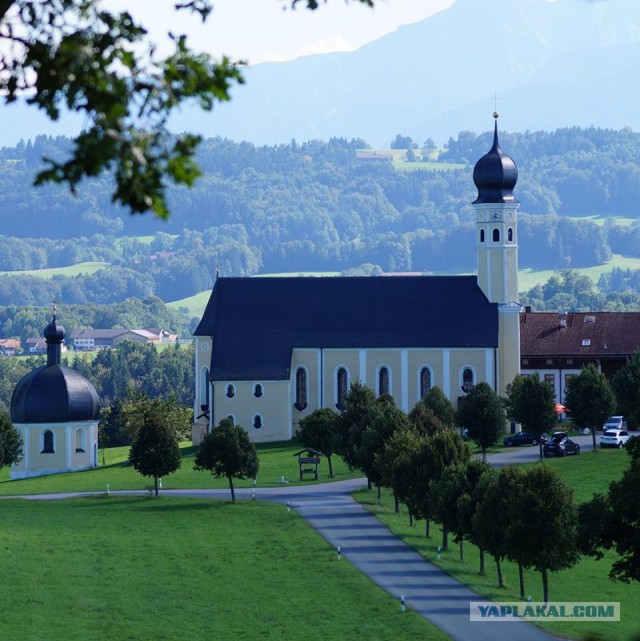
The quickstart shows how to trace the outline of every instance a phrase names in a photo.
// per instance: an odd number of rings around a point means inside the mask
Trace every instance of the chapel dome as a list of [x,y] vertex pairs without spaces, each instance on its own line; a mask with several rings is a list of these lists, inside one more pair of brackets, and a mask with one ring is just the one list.
[[11,420],[15,423],[27,424],[32,423],[64,423],[74,421],[86,421],[95,420],[99,417],[100,406],[97,392],[91,383],[78,371],[56,364],[42,366],[25,375],[15,387],[11,402]]
[[58,323],[54,314],[52,321],[45,327],[44,334],[47,344],[47,365],[37,368],[20,379],[13,392],[10,409],[11,419],[14,423],[64,423],[74,421],[88,421],[97,419],[100,411],[99,399],[95,388],[81,373],[60,364],[61,345],[65,335],[64,327]]
[[499,145],[497,123],[498,114],[494,112],[495,123],[493,144],[489,152],[477,161],[473,173],[473,179],[478,191],[478,196],[473,204],[497,203],[513,203],[518,202],[512,193],[518,178],[518,173],[516,165],[512,158],[503,152]]

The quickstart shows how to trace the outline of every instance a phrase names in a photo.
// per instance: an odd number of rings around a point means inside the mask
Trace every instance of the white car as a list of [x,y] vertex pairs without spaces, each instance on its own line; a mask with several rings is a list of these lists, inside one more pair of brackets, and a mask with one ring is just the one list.
[[605,431],[612,429],[627,430],[627,422],[625,421],[623,416],[612,416],[607,419],[602,429]]
[[600,447],[613,447],[622,448],[631,437],[626,430],[620,429],[606,429],[600,437]]

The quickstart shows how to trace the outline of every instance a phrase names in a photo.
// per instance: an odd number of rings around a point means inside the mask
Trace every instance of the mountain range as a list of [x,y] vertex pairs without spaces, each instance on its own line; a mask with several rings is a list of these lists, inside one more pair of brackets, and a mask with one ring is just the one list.
[[[172,125],[176,130],[194,130],[208,137],[216,136],[265,144],[333,137],[362,138],[374,146],[387,146],[397,133],[410,136],[419,144],[429,136],[441,144],[462,130],[483,131],[490,127],[493,107],[502,113],[501,126],[510,131],[551,130],[572,125],[640,129],[640,1],[627,0],[458,0],[451,7],[415,24],[407,25],[355,51],[308,56],[291,61],[259,64],[245,70],[246,84],[235,88],[232,103],[217,106],[211,114],[188,108],[174,118]],[[2,107],[5,132],[0,132],[0,144],[15,144],[18,130],[25,139],[50,130],[33,114],[25,115],[22,107]],[[56,133],[69,134],[65,127],[78,127],[80,120],[71,118],[55,128]]]

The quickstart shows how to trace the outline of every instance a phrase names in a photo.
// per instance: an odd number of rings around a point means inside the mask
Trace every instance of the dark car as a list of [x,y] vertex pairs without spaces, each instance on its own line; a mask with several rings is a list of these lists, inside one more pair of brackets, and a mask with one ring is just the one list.
[[580,446],[569,438],[566,433],[559,432],[561,433],[554,433],[553,436],[546,441],[543,447],[543,453],[545,457],[556,456],[566,456],[572,454],[578,455],[580,452]]
[[541,442],[545,442],[545,436],[539,437],[538,435],[525,432],[517,432],[506,437],[503,442],[505,446],[533,445],[537,445]]

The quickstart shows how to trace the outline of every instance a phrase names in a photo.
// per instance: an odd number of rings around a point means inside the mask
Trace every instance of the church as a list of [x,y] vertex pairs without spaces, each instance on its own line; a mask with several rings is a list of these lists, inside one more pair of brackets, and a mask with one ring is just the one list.
[[475,164],[473,178],[478,193],[473,205],[476,215],[477,276],[388,275],[375,277],[317,277],[218,278],[196,332],[196,392],[193,440],[197,445],[205,432],[227,417],[245,428],[255,443],[292,439],[299,421],[319,407],[341,408],[351,383],[357,380],[370,387],[378,395],[391,394],[399,408],[408,412],[432,386],[438,386],[456,407],[470,386],[485,381],[500,395],[520,371],[520,306],[518,302],[518,266],[517,201],[513,193],[518,177],[516,164],[499,146],[496,112],[492,148]]

